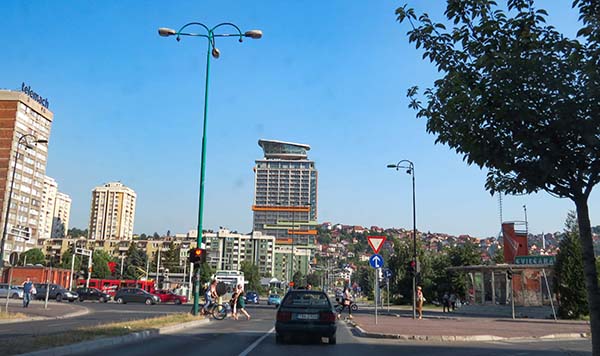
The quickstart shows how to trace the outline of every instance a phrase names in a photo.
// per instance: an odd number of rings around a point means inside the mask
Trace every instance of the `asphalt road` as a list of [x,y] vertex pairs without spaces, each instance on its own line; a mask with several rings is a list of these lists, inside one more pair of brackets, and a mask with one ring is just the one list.
[[[138,303],[129,303],[124,305],[113,303],[102,303],[88,301],[84,302],[74,302],[78,305],[83,306],[89,309],[91,313],[73,318],[42,320],[4,324],[0,324],[0,343],[3,338],[8,338],[18,336],[37,334],[49,334],[68,330],[84,326],[90,326],[114,322],[154,317],[172,313],[183,312],[189,312],[191,306],[187,305],[161,304],[149,305]],[[49,302],[49,307],[52,308],[57,302]],[[72,303],[61,303],[70,305]]]
[[107,348],[83,355],[104,356],[108,354],[112,356],[125,355],[131,356],[166,355],[175,353],[179,356],[205,354],[213,356],[220,355],[290,355],[335,355],[348,356],[416,354],[429,355],[484,355],[488,356],[503,355],[591,355],[591,342],[587,340],[558,340],[550,341],[455,343],[411,342],[392,340],[363,338],[353,335],[352,330],[343,322],[338,323],[337,345],[329,345],[311,340],[298,339],[288,344],[280,345],[275,343],[274,325],[275,309],[265,305],[255,306],[251,305],[247,308],[252,316],[251,321],[226,319],[222,321],[213,321],[198,328],[135,343]]

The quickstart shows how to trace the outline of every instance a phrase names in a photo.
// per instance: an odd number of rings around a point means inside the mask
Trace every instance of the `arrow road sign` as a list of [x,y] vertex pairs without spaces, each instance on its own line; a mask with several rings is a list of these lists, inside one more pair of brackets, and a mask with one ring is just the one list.
[[390,279],[392,276],[392,271],[388,268],[387,268],[383,270],[383,275],[385,279]]
[[369,245],[370,245],[375,254],[378,254],[381,248],[386,240],[386,236],[367,236]]
[[381,255],[375,254],[370,257],[369,262],[372,267],[377,269],[383,267],[384,261]]

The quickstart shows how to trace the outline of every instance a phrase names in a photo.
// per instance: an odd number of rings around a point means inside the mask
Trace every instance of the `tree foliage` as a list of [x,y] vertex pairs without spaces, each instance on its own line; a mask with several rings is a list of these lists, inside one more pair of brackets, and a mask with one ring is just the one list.
[[576,217],[574,212],[570,212],[567,217],[565,233],[559,245],[559,252],[556,257],[555,274],[556,281],[555,286],[556,292],[559,297],[559,305],[558,312],[561,318],[568,319],[577,319],[589,313],[584,280],[582,251],[578,236],[579,234]]
[[260,275],[259,271],[258,266],[248,261],[243,261],[240,266],[240,271],[244,273],[244,278],[248,283],[246,289],[253,291],[259,291],[261,287],[260,282]]
[[92,272],[92,278],[96,278],[103,279],[109,278],[111,276],[111,272],[107,262],[113,261],[112,256],[107,252],[103,250],[94,250],[92,256],[93,265]]
[[409,88],[410,106],[418,111],[416,116],[427,119],[427,131],[437,136],[436,143],[446,144],[464,157],[465,162],[487,169],[486,189],[492,192],[518,194],[545,191],[555,196],[569,198],[575,203],[583,252],[584,268],[590,311],[594,354],[600,354],[600,297],[589,215],[588,200],[593,187],[600,182],[600,2],[593,0],[575,0],[572,5],[578,8],[582,25],[575,39],[569,39],[545,23],[546,10],[536,8],[533,0],[508,0],[508,13],[491,0],[448,0],[445,14],[453,28],[432,21],[427,14],[418,15],[405,5],[396,10],[399,22],[409,21],[411,28],[408,33],[409,41],[424,50],[423,57],[429,59],[443,76],[423,92],[425,103],[421,102],[417,87]]
[[34,265],[39,264],[45,265],[45,256],[42,250],[38,248],[34,248],[24,252],[19,255],[19,264],[22,265],[25,263]]
[[70,238],[74,238],[83,237],[87,238],[88,236],[88,229],[84,229],[84,230],[76,228],[73,227],[73,228],[68,229],[67,234]]
[[137,247],[135,243],[132,243],[128,249],[127,256],[124,262],[124,268],[123,279],[139,279],[143,274],[142,270],[146,270],[147,258],[148,260],[146,253]]

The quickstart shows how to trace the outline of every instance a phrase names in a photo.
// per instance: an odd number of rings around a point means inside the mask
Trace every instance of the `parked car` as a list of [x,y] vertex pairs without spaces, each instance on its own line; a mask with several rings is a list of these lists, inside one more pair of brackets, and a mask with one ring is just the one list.
[[276,333],[276,343],[282,343],[292,336],[309,336],[321,338],[326,336],[329,344],[336,344],[337,319],[336,314],[330,301],[328,296],[323,291],[301,290],[294,290],[287,293],[282,302],[277,312],[275,325]]
[[279,306],[281,303],[281,298],[279,295],[275,294],[270,294],[272,295],[269,295],[267,302],[268,305],[272,305]]
[[83,287],[76,290],[76,291],[79,296],[79,301],[83,302],[85,300],[96,300],[100,302],[104,303],[108,302],[112,297],[108,294],[103,292],[96,288],[87,288]]
[[246,293],[246,303],[260,304],[259,303],[259,297],[258,293],[250,291]]
[[114,298],[115,301],[120,304],[124,304],[128,302],[138,302],[147,304],[147,305],[159,303],[161,299],[156,295],[152,294],[142,289],[138,288],[122,288],[116,291]]
[[79,298],[78,293],[70,291],[61,286],[57,284],[34,283],[36,291],[35,300],[43,300],[46,298],[46,294],[47,286],[49,286],[48,295],[48,299],[54,299],[58,302],[60,302],[64,299],[66,299],[70,302],[73,302]]
[[17,286],[13,285],[9,287],[7,283],[0,283],[0,298],[6,298],[8,294],[8,296],[13,299],[23,298],[24,291],[23,291],[22,287]]
[[171,291],[165,290],[159,290],[153,293],[153,294],[157,295],[160,299],[160,302],[163,303],[174,302],[172,303],[178,304],[187,303],[188,301],[187,297],[179,295],[176,294]]

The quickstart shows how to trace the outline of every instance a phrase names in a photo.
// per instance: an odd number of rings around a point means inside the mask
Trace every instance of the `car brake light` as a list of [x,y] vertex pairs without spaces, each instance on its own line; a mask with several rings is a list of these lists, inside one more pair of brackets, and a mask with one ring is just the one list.
[[334,313],[330,311],[323,311],[325,312],[320,312],[320,316],[319,320],[321,321],[328,322],[334,322],[336,321],[336,317]]
[[276,320],[279,321],[290,321],[291,319],[291,312],[282,311],[278,311],[277,313]]

